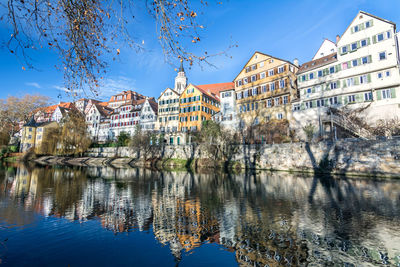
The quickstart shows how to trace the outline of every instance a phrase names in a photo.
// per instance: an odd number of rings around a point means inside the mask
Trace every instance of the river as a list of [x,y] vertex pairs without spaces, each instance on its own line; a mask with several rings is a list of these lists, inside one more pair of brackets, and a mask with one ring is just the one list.
[[400,180],[378,180],[324,176],[313,176],[281,172],[263,172],[235,174],[206,171],[202,173],[161,171],[132,168],[45,166],[14,164],[3,164],[0,168],[0,264],[14,266],[85,266],[89,265],[106,266],[372,266],[400,266]]

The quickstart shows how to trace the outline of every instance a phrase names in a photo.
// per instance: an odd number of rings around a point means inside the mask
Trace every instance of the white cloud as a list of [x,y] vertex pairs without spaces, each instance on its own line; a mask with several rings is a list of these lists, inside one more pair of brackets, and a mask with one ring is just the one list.
[[35,82],[28,82],[26,83],[25,84],[25,85],[35,87],[39,89],[40,88],[42,87],[37,83]]

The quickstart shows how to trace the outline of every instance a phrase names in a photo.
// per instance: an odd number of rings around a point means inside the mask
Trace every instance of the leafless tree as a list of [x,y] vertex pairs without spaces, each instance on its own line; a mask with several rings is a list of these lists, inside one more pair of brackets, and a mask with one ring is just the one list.
[[[46,47],[55,50],[59,55],[62,61],[61,67],[56,67],[63,70],[66,90],[75,95],[78,90],[88,88],[97,95],[105,73],[109,56],[114,59],[121,53],[120,48],[126,45],[137,50],[142,50],[143,46],[140,41],[136,41],[129,27],[135,23],[134,11],[138,9],[139,3],[130,0],[6,0],[1,3],[6,12],[0,18],[11,26],[11,33],[3,42],[11,54],[15,54],[22,64],[22,68],[34,68],[30,51]],[[191,65],[195,62],[205,62],[210,64],[209,59],[213,55],[205,51],[199,53],[192,53],[192,46],[201,41],[200,35],[205,28],[199,21],[199,17],[203,14],[202,10],[207,7],[208,3],[202,0],[197,4],[184,0],[145,0],[147,10],[154,19],[157,26],[156,33],[163,49],[167,61],[172,62],[176,59],[184,60]],[[226,50],[217,54],[226,54]]]

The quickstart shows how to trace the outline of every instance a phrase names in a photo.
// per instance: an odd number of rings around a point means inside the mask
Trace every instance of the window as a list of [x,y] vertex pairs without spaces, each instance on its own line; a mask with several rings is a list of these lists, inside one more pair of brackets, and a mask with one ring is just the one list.
[[355,95],[349,95],[348,98],[348,102],[350,103],[354,103],[355,101]]
[[263,61],[259,63],[259,67],[262,68],[260,67],[264,67],[264,61]]
[[343,46],[345,47],[342,47],[342,53],[344,54],[348,52],[347,50],[347,46]]
[[279,106],[280,104],[280,97],[276,97],[275,99],[274,97],[274,106]]
[[246,72],[249,72],[250,71],[250,67],[246,67]]
[[285,87],[285,80],[280,80],[279,85],[281,89]]
[[312,89],[310,88],[307,89],[307,94],[308,94],[312,93]]
[[371,27],[371,21],[367,21],[366,23],[365,21],[365,28],[367,28]]
[[377,37],[378,42],[385,40],[384,39],[384,34],[382,33],[380,34],[378,34]]
[[310,80],[314,79],[314,73],[310,73],[309,76]]
[[339,103],[337,101],[337,97],[336,96],[334,97],[329,98],[329,102],[331,106],[332,105]]
[[337,83],[335,82],[331,83],[330,84],[330,89],[336,89],[337,87]]
[[267,91],[267,87],[265,84],[261,86],[261,91],[262,93],[266,93]]
[[257,88],[253,88],[252,91],[252,95],[257,95]]
[[360,29],[361,28],[357,25],[355,26],[354,26],[353,30],[354,28],[354,32],[358,32]]
[[277,116],[278,121],[279,120],[283,119],[283,114],[282,113],[278,113]]
[[284,66],[282,66],[278,68],[278,73],[283,73],[284,71]]
[[246,78],[243,79],[243,84],[247,84],[248,83],[248,79]]
[[261,72],[263,73],[260,73],[260,79],[264,79],[266,77],[266,73],[265,72]]
[[242,84],[242,80],[239,80],[238,82],[238,86],[241,86]]
[[323,75],[323,73],[321,69],[319,72],[318,70],[318,77],[322,77]]
[[299,104],[295,104],[293,107],[293,111],[299,111],[300,109],[300,105]]
[[270,84],[270,90],[273,91],[275,90],[275,83],[273,82],[271,83]]
[[352,51],[357,49],[357,42],[356,42],[352,44],[351,45],[351,49]]
[[269,70],[268,73],[269,76],[273,76],[275,74],[273,69],[271,70]]
[[335,72],[335,68],[334,67],[330,67],[329,72],[331,74],[333,74]]
[[385,60],[386,58],[386,52],[380,52],[379,55],[379,60]]
[[267,107],[271,107],[272,105],[272,101],[273,100],[269,99],[267,101]]
[[362,60],[362,64],[368,64],[369,62],[368,61],[368,57],[363,57]]
[[354,60],[352,60],[352,66],[354,67],[358,66],[358,60],[356,59]]
[[345,62],[343,63],[342,64],[342,69],[344,70],[348,69],[348,64],[349,63]]
[[364,100],[367,101],[372,101],[372,92],[365,92],[364,95]]
[[387,38],[390,39],[391,37],[391,32],[389,30],[387,33]]
[[390,71],[386,71],[385,74],[386,77],[388,77],[392,74],[391,73]]
[[361,47],[363,47],[367,46],[367,40],[365,39],[363,40],[361,40]]
[[246,98],[248,97],[248,92],[246,89],[243,93],[243,97]]
[[302,81],[306,81],[306,75],[302,75],[304,76],[301,76],[301,79]]
[[382,97],[383,99],[387,99],[392,98],[391,95],[391,90],[389,89],[384,89],[386,90],[382,90]]
[[367,83],[367,75],[363,75],[359,77],[360,81],[360,85],[361,84]]
[[252,65],[252,70],[256,70],[257,66],[256,68],[256,65]]
[[253,82],[256,81],[256,75],[252,75],[251,78],[252,83]]
[[378,79],[382,79],[383,77],[383,73],[381,72],[377,74]]
[[283,99],[283,104],[288,104],[288,96],[284,96]]

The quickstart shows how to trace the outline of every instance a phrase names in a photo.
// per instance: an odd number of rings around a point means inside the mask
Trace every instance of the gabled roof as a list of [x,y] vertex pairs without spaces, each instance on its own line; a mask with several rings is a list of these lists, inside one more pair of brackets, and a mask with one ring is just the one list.
[[349,28],[353,23],[357,17],[361,14],[369,16],[376,19],[384,22],[387,23],[394,25],[394,30],[396,33],[396,24],[393,22],[379,17],[366,12],[360,10],[357,14],[353,19],[341,36],[340,38],[346,33]]
[[313,61],[315,57],[316,57],[318,53],[325,44],[326,42],[330,42],[331,43],[336,47],[336,44],[332,41],[326,38],[325,38],[319,48],[316,52],[314,56],[313,57]]
[[151,98],[147,99],[147,100],[154,113],[157,114],[158,110],[158,105],[155,101],[154,98]]
[[106,106],[103,106],[99,104],[94,104],[96,108],[99,112],[101,116],[106,117],[110,115],[113,111],[113,109]]
[[256,54],[260,54],[265,56],[268,57],[282,61],[292,65],[296,67],[292,62],[276,57],[272,56],[268,54],[267,54],[257,51],[256,50],[253,54],[245,64],[242,68],[241,70],[233,80],[233,81],[236,80],[236,79],[245,68],[246,66],[254,56]]
[[175,90],[168,87],[168,88],[165,89],[160,95],[157,99],[158,99],[168,90],[170,90],[179,96],[180,94],[176,91]]
[[305,63],[301,65],[297,73],[297,74],[301,74],[305,72],[310,71],[317,68],[330,64],[337,61],[337,52],[333,53],[324,57],[311,61]]
[[23,127],[36,127],[37,124],[34,118],[34,116],[31,116],[30,120],[25,124],[24,123]]

